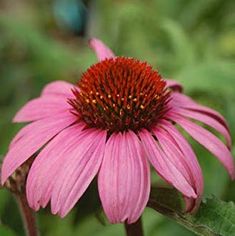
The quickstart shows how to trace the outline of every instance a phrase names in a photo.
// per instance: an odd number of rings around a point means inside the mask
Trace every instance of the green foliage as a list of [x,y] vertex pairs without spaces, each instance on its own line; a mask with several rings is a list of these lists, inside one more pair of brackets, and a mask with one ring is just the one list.
[[13,232],[11,232],[13,231],[5,226],[1,225],[0,226],[0,235],[5,236],[15,236],[17,235]]
[[208,235],[213,232],[213,234],[218,235],[226,235],[231,236],[235,235],[235,206],[233,202],[224,202],[217,199],[213,197],[209,198],[207,198],[203,201],[197,214],[191,219],[193,224],[194,224],[195,231],[199,231],[198,228],[202,228],[202,226],[205,227],[205,231],[207,232],[208,230]]
[[214,197],[208,197],[203,200],[196,214],[195,215],[187,214],[183,214],[181,204],[179,204],[181,202],[181,198],[175,190],[163,188],[156,188],[151,196],[148,206],[150,207],[174,220],[198,235],[211,236],[219,235],[224,236],[231,236],[235,235],[235,206],[233,202],[224,202]]

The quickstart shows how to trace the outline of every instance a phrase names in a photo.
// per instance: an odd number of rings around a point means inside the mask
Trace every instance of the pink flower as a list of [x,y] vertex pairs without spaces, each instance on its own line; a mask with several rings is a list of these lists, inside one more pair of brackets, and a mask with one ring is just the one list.
[[[190,145],[178,130],[175,124],[180,126],[202,145],[217,157],[233,179],[235,172],[233,160],[230,150],[231,144],[230,134],[226,121],[218,112],[198,104],[188,97],[180,93],[182,89],[181,85],[171,80],[165,80],[149,65],[132,58],[115,57],[112,51],[97,39],[91,39],[90,45],[96,53],[99,60],[97,64],[91,66],[82,76],[79,82],[75,85],[61,81],[52,82],[45,87],[40,97],[29,101],[16,115],[13,122],[32,122],[21,129],[12,141],[8,152],[3,162],[1,179],[2,185],[13,172],[36,152],[40,150],[32,165],[28,175],[26,189],[29,205],[36,210],[47,205],[50,200],[52,213],[57,214],[63,217],[70,211],[85,191],[96,175],[98,176],[98,186],[100,198],[106,215],[112,223],[122,222],[126,220],[130,223],[134,222],[140,217],[149,199],[150,187],[150,163],[161,177],[182,193],[186,201],[186,210],[191,211],[197,207],[200,202],[203,190],[203,177],[195,154]],[[226,139],[226,145],[205,128],[193,122],[199,121],[216,130]]]

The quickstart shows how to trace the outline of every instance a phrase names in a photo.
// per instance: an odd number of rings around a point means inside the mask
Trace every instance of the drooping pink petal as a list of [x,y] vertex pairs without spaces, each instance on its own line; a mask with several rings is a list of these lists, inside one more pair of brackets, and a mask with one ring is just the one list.
[[183,90],[183,89],[182,85],[178,82],[174,80],[165,79],[166,83],[166,87],[167,87],[173,90],[173,91],[177,91],[182,92]]
[[159,125],[168,132],[168,136],[169,135],[173,138],[179,149],[182,153],[183,154],[188,166],[189,167],[193,177],[198,195],[201,195],[203,191],[203,180],[202,171],[198,162],[195,154],[191,146],[188,142],[177,129],[173,124],[167,121],[163,120],[162,120]]
[[201,169],[196,157],[196,156],[190,145],[187,141],[181,134],[174,125],[167,121],[161,121],[159,125],[168,132],[169,140],[175,141],[175,144],[171,142],[171,145],[174,146],[176,145],[176,147],[183,155],[183,156],[191,174],[192,181],[195,188],[195,191],[198,197],[196,203],[194,199],[187,199],[187,203],[188,203],[187,207],[187,211],[189,211],[193,210],[199,205],[203,191],[203,178]]
[[72,96],[73,96],[72,89],[74,89],[75,86],[72,84],[65,81],[53,81],[45,86],[41,94],[43,96],[47,95],[51,96],[57,96],[57,95],[69,98]]
[[187,164],[184,159],[183,155],[182,154],[178,149],[175,144],[171,139],[172,139],[165,130],[163,130],[160,128],[157,128],[153,129],[153,132],[157,138],[159,145],[163,151],[166,155],[167,159],[167,161],[171,162],[181,173],[192,187],[194,188],[194,186],[189,168]]
[[139,218],[147,203],[150,191],[150,172],[148,164],[143,152],[141,143],[136,135],[131,131],[124,133],[112,134],[106,145],[105,153],[98,177],[98,185],[101,201],[105,212],[111,223],[117,223],[127,220],[129,224],[134,222]]
[[203,113],[215,119],[219,122],[229,131],[228,125],[226,121],[222,115],[216,111],[205,106],[200,105],[187,96],[183,94],[177,93],[172,93],[171,95],[172,99],[171,101],[173,104],[173,106],[176,106],[191,110],[197,111],[198,112]]
[[227,170],[233,180],[235,177],[235,169],[232,155],[231,154],[227,147],[213,134],[207,130],[192,122],[181,116],[175,115],[176,114],[171,114],[169,118],[180,125],[183,128],[196,140],[213,154],[214,154]]
[[96,38],[92,38],[89,42],[90,47],[93,49],[96,54],[97,57],[99,61],[106,60],[104,59],[114,58],[115,56],[113,52],[112,52],[110,48],[109,48],[100,40]]
[[182,116],[197,120],[213,128],[221,134],[223,135],[227,143],[228,148],[231,148],[231,137],[229,132],[226,127],[219,122],[215,119],[210,116],[206,115],[208,114],[198,112],[198,111],[193,110],[189,110],[182,108],[178,108],[173,110],[173,112]]
[[10,175],[22,164],[31,156],[52,138],[58,133],[65,128],[76,121],[76,117],[69,113],[65,113],[65,115],[56,117],[43,119],[30,124],[24,130],[24,135],[22,136],[18,135],[19,137],[17,141],[12,146],[5,157],[3,161],[1,176],[2,185]]
[[171,184],[186,196],[190,198],[197,198],[195,191],[182,172],[184,172],[184,170],[180,169],[180,166],[175,166],[174,163],[169,160],[169,158],[150,133],[146,130],[142,130],[139,134],[148,158],[156,170],[159,175],[165,180]]
[[31,166],[27,180],[26,191],[29,204],[34,210],[38,210],[40,206],[45,207],[48,203],[51,197],[52,189],[57,179],[59,172],[64,170],[64,165],[65,161],[69,159],[68,157],[71,153],[77,146],[79,142],[81,142],[82,135],[82,130],[85,125],[82,121],[78,123],[65,129],[54,138],[38,155]]
[[60,216],[63,217],[68,213],[85,191],[97,173],[102,161],[104,155],[106,136],[106,132],[98,130],[92,129],[85,130],[82,138],[77,140],[77,144],[71,152],[67,154],[67,159],[63,165],[63,170],[59,174],[52,191],[51,206],[53,214],[59,213]]
[[[154,133],[156,136],[158,140],[161,147],[165,153],[167,158],[168,158],[168,161],[172,162],[174,166],[176,166],[178,170],[182,173],[187,180],[188,182],[193,188],[196,194],[198,192],[196,180],[197,177],[195,172],[193,168],[192,169],[190,164],[191,160],[187,160],[185,157],[177,144],[170,134],[164,130],[158,127],[159,128],[154,129]],[[192,198],[185,197],[186,201],[186,211],[188,212],[193,210],[195,205],[195,200],[196,199]],[[200,198],[198,194],[197,198],[200,202]]]
[[46,96],[37,98],[32,100],[27,103],[18,111],[13,120],[13,122],[28,122],[33,121],[52,116],[55,116],[61,112],[64,111],[71,109],[71,106],[67,103],[67,98],[63,97],[53,96],[49,95],[51,96]]

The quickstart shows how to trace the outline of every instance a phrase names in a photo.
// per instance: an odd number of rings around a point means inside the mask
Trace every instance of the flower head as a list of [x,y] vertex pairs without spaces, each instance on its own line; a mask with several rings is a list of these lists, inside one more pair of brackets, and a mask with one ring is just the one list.
[[110,134],[114,132],[121,132],[131,130],[135,132],[143,128],[150,128],[165,113],[167,101],[169,97],[169,93],[166,88],[166,83],[157,72],[152,69],[147,63],[143,63],[135,59],[122,57],[115,57],[117,58],[106,59],[90,67],[83,75],[77,86],[79,90],[75,88],[73,92],[75,97],[76,98],[70,99],[70,103],[78,117],[81,117],[89,127],[100,128],[108,131]]
[[[195,154],[190,145],[178,129],[176,124],[180,126],[202,145],[215,155],[230,174],[231,178],[235,178],[235,172],[233,160],[230,150],[231,140],[227,123],[219,113],[211,109],[198,104],[182,93],[182,86],[175,81],[163,79],[160,74],[148,64],[132,58],[118,57],[98,39],[91,39],[90,45],[96,53],[99,60],[97,64],[91,66],[82,76],[76,85],[61,81],[52,82],[45,87],[40,97],[29,101],[14,117],[14,122],[32,122],[22,128],[12,141],[8,152],[3,163],[1,177],[2,184],[24,163],[34,154],[39,151],[30,169],[27,179],[26,191],[29,204],[35,211],[51,202],[51,211],[63,217],[70,211],[86,190],[94,177],[98,175],[98,186],[100,198],[106,215],[112,223],[123,222],[133,223],[140,217],[149,199],[150,187],[150,174],[149,163],[153,166],[159,176],[182,193],[186,202],[186,210],[191,211],[198,207],[203,191],[203,177]],[[211,127],[225,137],[226,144],[205,128],[193,122],[199,121]]]

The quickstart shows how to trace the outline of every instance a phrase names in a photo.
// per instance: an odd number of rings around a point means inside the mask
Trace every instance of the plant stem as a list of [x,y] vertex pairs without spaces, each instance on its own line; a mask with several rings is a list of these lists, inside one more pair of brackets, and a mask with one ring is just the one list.
[[16,195],[16,197],[21,214],[24,225],[24,226],[26,233],[27,236],[38,236],[39,234],[37,228],[36,219],[35,215],[33,211],[28,205],[27,200],[25,194],[19,194],[21,195]]
[[125,221],[125,225],[126,235],[129,236],[144,236],[143,228],[142,225],[142,221],[140,217],[136,222],[132,224],[127,224]]

